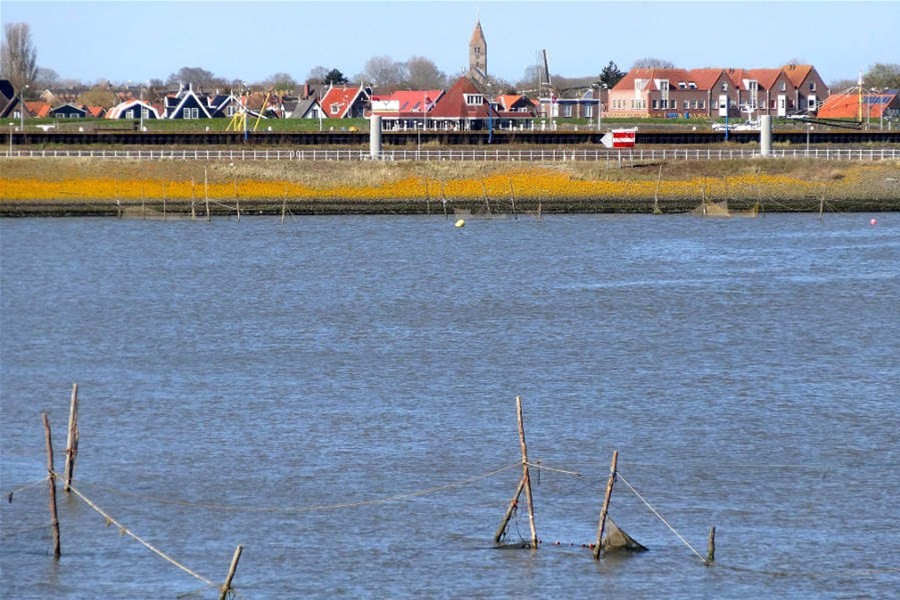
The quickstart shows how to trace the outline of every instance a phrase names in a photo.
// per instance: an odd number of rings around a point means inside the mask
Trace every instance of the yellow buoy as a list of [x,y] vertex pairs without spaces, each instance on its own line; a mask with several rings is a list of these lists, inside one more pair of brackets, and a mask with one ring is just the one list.
[[466,224],[465,223],[464,219],[458,219],[455,223],[455,227],[460,228],[464,226]]

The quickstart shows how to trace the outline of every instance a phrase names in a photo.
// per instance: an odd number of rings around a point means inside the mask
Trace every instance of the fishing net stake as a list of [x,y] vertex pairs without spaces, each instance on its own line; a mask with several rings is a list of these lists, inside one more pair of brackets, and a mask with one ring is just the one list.
[[494,536],[494,542],[495,546],[499,546],[506,530],[509,521],[514,511],[518,505],[518,500],[525,486],[525,481],[524,477],[520,479],[516,492],[509,504],[505,514]]
[[523,418],[522,402],[520,396],[516,396],[516,400],[518,429],[522,456],[524,491],[525,491],[531,534],[531,547],[536,550],[538,543],[535,524],[532,491],[529,472]]
[[231,583],[235,574],[238,562],[241,555],[243,546],[238,544],[235,551],[225,582],[221,588],[219,600],[225,600],[228,594],[231,590]]
[[64,491],[69,494],[74,471],[78,445],[78,384],[73,382],[70,404],[70,409],[68,425],[68,430],[64,476]]
[[51,430],[49,420],[47,413],[42,413],[47,452],[49,503],[54,552],[54,558],[59,559],[61,554],[60,545],[60,538],[59,523],[57,513],[56,490],[56,475],[53,463],[53,452]]
[[705,564],[707,566],[711,566],[715,559],[715,537],[716,529],[714,525],[710,529],[708,538],[707,557]]
[[593,556],[595,560],[599,560],[601,551],[602,541],[604,531],[608,514],[608,509],[615,480],[616,474],[618,451],[613,452],[610,468],[610,473],[606,488],[599,519],[596,543],[593,550]]

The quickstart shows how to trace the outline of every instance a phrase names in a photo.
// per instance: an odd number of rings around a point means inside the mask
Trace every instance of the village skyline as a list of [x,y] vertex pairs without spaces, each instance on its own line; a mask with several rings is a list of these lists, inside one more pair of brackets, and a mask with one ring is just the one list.
[[[643,58],[654,57],[682,68],[721,67],[761,68],[796,62],[814,64],[826,82],[854,79],[875,62],[893,62],[890,26],[900,20],[900,3],[882,2],[524,2],[520,1],[468,2],[226,2],[214,5],[210,2],[75,2],[2,1],[2,23],[28,22],[40,69],[51,69],[61,79],[90,84],[103,80],[119,83],[164,80],[188,65],[207,70],[222,79],[258,83],[282,72],[302,83],[315,68],[338,69],[351,80],[364,71],[371,57],[387,57],[399,63],[418,56],[429,60],[451,80],[467,69],[467,44],[476,20],[482,23],[487,41],[489,76],[514,83],[536,66],[539,51],[546,50],[552,75],[574,78],[596,76],[611,60],[625,72]],[[864,36],[851,39],[857,25],[866,27]],[[746,35],[745,43],[735,43],[735,33]],[[639,17],[654,12],[652,20]],[[672,31],[698,33],[673,35]]]

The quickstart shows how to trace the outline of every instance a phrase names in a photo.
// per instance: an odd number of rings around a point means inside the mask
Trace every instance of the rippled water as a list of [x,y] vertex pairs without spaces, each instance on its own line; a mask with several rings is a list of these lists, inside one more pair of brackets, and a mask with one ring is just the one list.
[[[900,590],[900,476],[900,341],[900,216],[854,214],[719,220],[680,216],[575,216],[470,221],[461,230],[442,217],[336,217],[219,219],[209,223],[75,219],[0,220],[0,441],[3,496],[43,477],[47,469],[40,412],[51,415],[58,471],[62,465],[70,386],[79,383],[81,437],[75,488],[134,533],[211,582],[223,582],[236,544],[245,545],[233,584],[242,598],[423,597],[569,597],[623,592],[643,597],[891,597]],[[141,598],[216,597],[215,590],[152,553],[75,497],[60,493],[62,559],[51,557],[45,484],[22,489],[0,508],[2,597],[12,598]],[[539,550],[492,550],[492,537],[520,477],[514,398],[522,396],[530,459],[578,474],[533,470]],[[621,452],[610,514],[650,552],[593,561],[590,552],[613,449]],[[705,557],[707,530],[717,526],[717,565],[707,569],[691,547]],[[530,536],[523,509],[509,531],[513,540]],[[667,521],[671,530],[628,488],[628,483]]]

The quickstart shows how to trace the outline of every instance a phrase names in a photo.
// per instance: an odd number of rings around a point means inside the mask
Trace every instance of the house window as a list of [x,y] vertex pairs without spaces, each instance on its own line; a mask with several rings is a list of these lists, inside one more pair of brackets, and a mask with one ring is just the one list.
[[681,89],[686,89],[686,83],[684,82],[679,82],[678,84],[678,88]]
[[478,106],[483,104],[483,96],[480,94],[465,94],[465,99],[466,105],[471,106]]
[[721,91],[726,92],[727,92],[728,88],[728,84],[726,82],[722,82],[721,85]]
[[690,104],[691,103],[687,100],[684,100],[683,103],[683,109],[688,109]]
[[125,118],[128,119],[133,119],[134,117],[134,112],[133,110],[129,110],[125,112]]
[[688,83],[689,90],[690,89],[697,89],[697,86],[695,82],[692,81]]
[[787,88],[786,83],[787,82],[782,81],[780,86],[780,90],[782,91],[786,91]]
[[656,110],[659,106],[658,105],[659,103],[657,99],[653,99],[652,102],[652,109]]
[[816,91],[816,84],[814,81],[810,81],[812,82],[809,82],[809,91],[813,92]]
[[705,109],[705,100],[700,100],[699,103],[699,108],[701,109]]
[[340,104],[336,103],[332,103],[330,107],[331,114],[339,114],[340,110]]
[[584,114],[585,118],[589,118],[593,117],[593,106],[591,105],[586,105],[584,108]]

